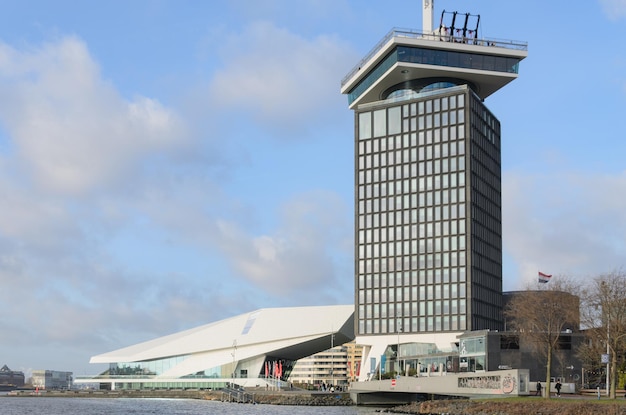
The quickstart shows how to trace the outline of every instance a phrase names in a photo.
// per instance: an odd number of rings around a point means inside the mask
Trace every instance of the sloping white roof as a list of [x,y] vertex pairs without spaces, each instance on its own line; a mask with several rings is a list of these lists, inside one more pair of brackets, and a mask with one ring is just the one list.
[[299,354],[303,357],[325,349],[311,351],[312,344],[320,345],[316,340],[336,334],[339,338],[337,342],[349,341],[354,338],[352,319],[354,310],[354,305],[339,305],[337,306],[323,306],[261,309],[248,313],[148,341],[92,357],[90,363],[138,362],[182,355],[191,355],[190,360],[176,371],[181,373],[168,373],[169,376],[182,375],[189,370],[189,365],[196,366],[212,367],[225,364],[233,360],[232,353],[236,346],[237,361],[259,355],[266,355],[288,349],[292,352],[300,344],[309,343]]

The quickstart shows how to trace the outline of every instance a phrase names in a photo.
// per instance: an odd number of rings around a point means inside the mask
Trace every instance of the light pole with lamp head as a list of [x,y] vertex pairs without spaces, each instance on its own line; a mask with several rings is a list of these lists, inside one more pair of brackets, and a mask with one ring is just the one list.
[[606,357],[606,395],[609,396],[610,394],[610,382],[609,384],[610,376],[610,325],[611,311],[608,303],[610,299],[610,288],[608,288],[606,282],[602,280],[601,284],[603,293],[606,297],[605,302],[608,304],[602,304],[602,312],[606,320],[607,330]]
[[330,369],[331,375],[331,384],[333,388],[334,386],[334,338],[335,334],[334,333],[334,328],[332,332],[331,330],[331,351],[330,349],[331,357],[331,371]]
[[399,346],[400,342],[400,333],[403,331],[401,323],[401,322],[400,318],[397,323],[397,343],[396,358],[396,362],[398,366],[398,375],[402,374],[401,373],[400,354],[400,350]]
[[233,359],[232,374],[231,384],[231,388],[234,389],[234,380],[236,376],[236,351],[237,345],[236,338],[233,342],[233,350],[231,354]]

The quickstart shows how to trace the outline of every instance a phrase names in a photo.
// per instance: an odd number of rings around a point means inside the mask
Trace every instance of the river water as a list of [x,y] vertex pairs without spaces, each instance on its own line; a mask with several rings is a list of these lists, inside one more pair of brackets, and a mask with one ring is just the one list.
[[179,415],[314,415],[373,415],[381,409],[351,406],[347,407],[327,407],[260,405],[226,403],[215,401],[175,399],[145,399],[123,398],[61,398],[31,397],[6,397],[0,396],[0,415],[28,415],[32,414],[57,415],[149,415],[156,414]]

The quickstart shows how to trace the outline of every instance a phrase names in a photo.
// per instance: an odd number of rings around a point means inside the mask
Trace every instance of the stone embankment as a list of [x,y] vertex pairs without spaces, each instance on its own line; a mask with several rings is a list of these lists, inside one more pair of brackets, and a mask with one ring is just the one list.
[[354,402],[350,399],[349,394],[338,394],[334,393],[322,394],[313,394],[295,393],[291,394],[287,393],[281,393],[279,394],[254,394],[253,398],[253,402],[257,404],[284,405],[307,406],[349,406],[354,405]]
[[[579,396],[547,400],[538,398],[473,400],[439,400],[419,402],[387,409],[382,412],[416,415],[597,415],[626,415],[626,400],[597,400],[589,397]],[[0,395],[0,397],[43,397],[110,398],[158,398],[181,399],[197,399],[254,404],[312,406],[350,406],[354,404],[347,393],[325,393],[300,390],[274,391],[267,391],[263,389],[251,390],[240,391],[175,390],[135,391],[25,391],[13,392],[8,395]]]
[[421,415],[595,415],[599,414],[606,415],[626,415],[626,406],[623,402],[593,401],[581,399],[555,399],[549,400],[535,399],[508,401],[504,399],[493,399],[491,400],[450,400],[428,401],[394,408],[388,412]]
[[65,397],[88,398],[156,398],[179,399],[198,399],[229,402],[255,404],[314,406],[349,406],[354,404],[347,393],[321,393],[298,390],[277,392],[261,390],[231,391],[183,390],[139,390],[135,391],[121,390],[118,391],[18,391],[2,396],[11,397]]

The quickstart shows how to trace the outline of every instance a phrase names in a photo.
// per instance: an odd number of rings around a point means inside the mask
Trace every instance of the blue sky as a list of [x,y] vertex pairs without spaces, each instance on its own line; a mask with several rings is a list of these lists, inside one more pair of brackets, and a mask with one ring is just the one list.
[[[91,356],[262,307],[353,303],[353,116],[339,90],[341,78],[393,27],[421,29],[421,1],[310,0],[138,1],[83,2],[70,0],[5,2],[0,21],[0,291],[2,296],[0,364],[27,371],[38,369],[72,370],[77,375],[98,373],[102,367],[87,364]],[[626,137],[622,123],[626,115],[626,0],[555,1],[437,0],[435,17],[443,10],[481,14],[480,33],[485,37],[529,41],[529,57],[521,63],[520,78],[485,101],[503,124],[504,290],[520,289],[535,280],[538,270],[585,281],[591,276],[624,267],[626,255]]]

